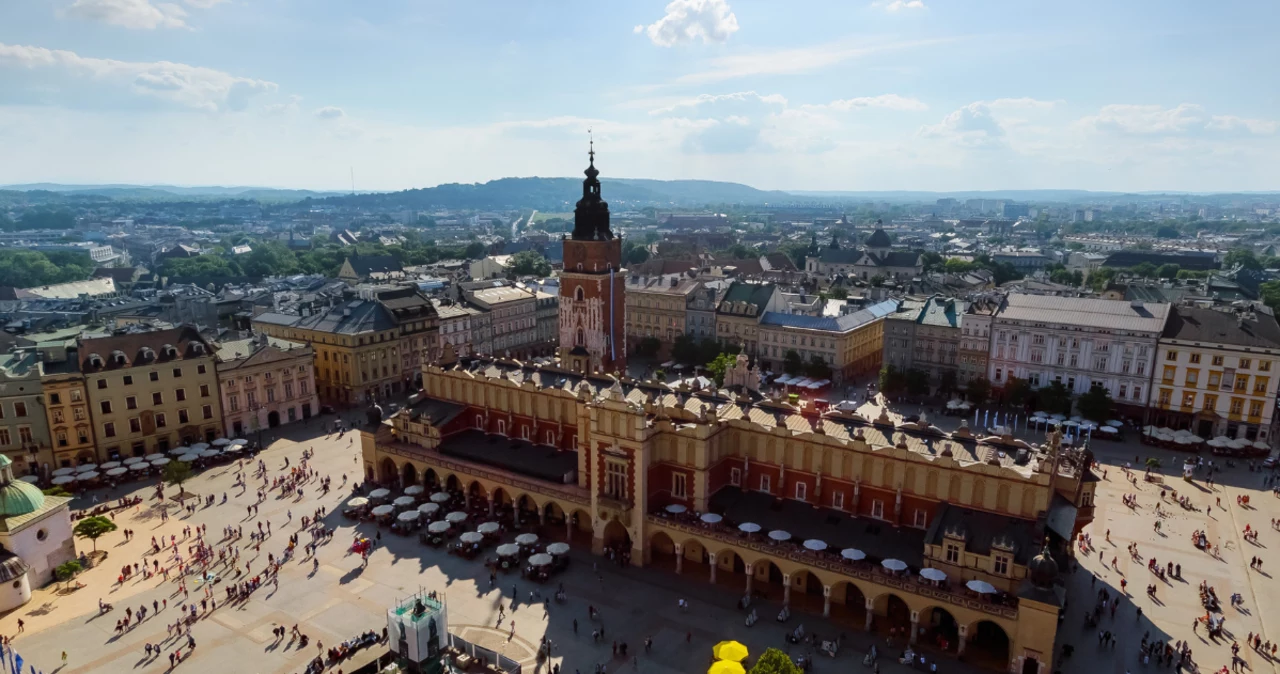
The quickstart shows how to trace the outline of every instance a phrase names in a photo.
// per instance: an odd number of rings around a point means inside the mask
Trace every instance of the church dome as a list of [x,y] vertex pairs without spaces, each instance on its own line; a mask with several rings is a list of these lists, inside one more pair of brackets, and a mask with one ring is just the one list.
[[881,228],[877,228],[865,242],[866,248],[887,248],[891,247],[891,240],[888,234]]
[[25,562],[13,553],[6,550],[0,550],[0,583],[6,583],[22,577],[31,568]]
[[12,473],[12,460],[0,453],[0,513],[0,517],[14,517],[31,513],[41,508],[44,504],[45,497],[42,491],[34,485],[23,481],[13,480]]
[[1028,562],[1028,574],[1031,581],[1036,587],[1049,588],[1054,584],[1059,571],[1057,563],[1052,557],[1046,544],[1041,552]]

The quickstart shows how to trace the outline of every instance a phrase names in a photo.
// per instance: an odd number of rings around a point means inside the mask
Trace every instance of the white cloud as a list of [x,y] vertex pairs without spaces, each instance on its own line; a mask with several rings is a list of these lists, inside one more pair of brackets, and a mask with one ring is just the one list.
[[184,0],[185,3],[190,6],[202,9],[207,9],[227,1],[228,0]]
[[1218,115],[1211,118],[1207,125],[1208,129],[1219,131],[1242,131],[1259,135],[1268,135],[1275,134],[1280,128],[1280,124],[1276,121],[1254,119],[1228,115]]
[[236,76],[213,69],[166,61],[154,62],[131,62],[80,56],[76,52],[24,45],[11,45],[0,43],[0,68],[47,69],[77,78],[84,77],[110,85],[117,85],[135,93],[167,101],[185,107],[211,111],[245,109],[252,97],[277,92],[278,86],[273,82]]
[[110,24],[132,29],[154,30],[158,28],[185,28],[186,11],[174,3],[159,2],[153,3],[149,0],[76,0],[73,4],[66,9],[66,15],[76,18]]
[[753,76],[782,75],[813,71],[872,54],[952,42],[953,38],[941,39],[926,39],[884,43],[852,44],[848,42],[828,43],[806,47],[776,50],[746,52],[711,59],[709,69],[684,75],[677,78],[676,83],[685,85],[702,84],[730,79]]
[[1246,118],[1229,115],[1209,115],[1201,105],[1186,103],[1169,108],[1159,105],[1114,104],[1103,106],[1097,114],[1084,117],[1077,121],[1078,126],[1092,132],[1139,136],[1175,136],[1215,132],[1219,133],[1228,132],[1267,135],[1276,133],[1280,126],[1276,121]]
[[883,95],[836,100],[825,104],[809,105],[801,106],[809,109],[845,112],[871,108],[878,108],[901,111],[920,111],[927,110],[928,106],[923,102],[915,98],[901,96],[896,94],[881,94]]
[[909,11],[914,10],[925,10],[926,6],[923,0],[878,0],[872,3],[872,8],[882,9],[888,12],[897,12],[905,10]]
[[700,39],[704,43],[723,43],[740,27],[726,0],[672,0],[666,7],[666,13],[661,19],[647,26],[635,26],[634,33],[644,32],[655,45],[666,47],[693,42]]
[[315,110],[315,114],[319,119],[328,120],[339,119],[345,117],[345,112],[340,108],[332,106],[325,106]]
[[977,148],[1002,146],[1006,134],[1005,129],[992,114],[989,103],[978,101],[962,107],[950,113],[938,124],[923,126],[918,134],[926,138],[944,139],[964,147]]
[[722,104],[739,104],[751,102],[758,102],[770,105],[777,105],[786,106],[787,100],[779,94],[761,95],[753,91],[717,95],[703,94],[691,99],[680,100],[664,107],[651,110],[650,115],[660,115],[670,113],[682,108],[695,108],[711,106]]

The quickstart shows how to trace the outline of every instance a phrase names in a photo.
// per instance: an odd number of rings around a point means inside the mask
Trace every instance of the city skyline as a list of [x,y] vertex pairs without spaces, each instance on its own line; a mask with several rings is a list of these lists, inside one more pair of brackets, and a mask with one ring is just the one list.
[[735,0],[679,0],[604,7],[589,3],[511,5],[501,11],[459,3],[390,3],[369,9],[334,2],[257,4],[214,0],[67,0],[8,6],[0,16],[0,140],[10,160],[0,167],[0,184],[45,182],[224,185],[350,190],[390,190],[518,176],[575,176],[585,166],[586,130],[594,129],[604,176],[636,178],[724,180],[766,189],[947,191],[1062,188],[1110,191],[1264,192],[1280,188],[1280,171],[1270,159],[1280,147],[1276,97],[1257,81],[1249,64],[1275,61],[1278,50],[1264,32],[1280,9],[1230,2],[1207,13],[1191,5],[1078,3],[1065,10],[994,1],[976,8],[935,0],[808,4],[802,12],[770,3]]

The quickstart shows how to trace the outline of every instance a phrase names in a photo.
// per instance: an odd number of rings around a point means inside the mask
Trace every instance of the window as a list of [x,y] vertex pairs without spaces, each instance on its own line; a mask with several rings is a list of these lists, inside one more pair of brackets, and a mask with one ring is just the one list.
[[1239,374],[1241,375],[1236,375],[1235,384],[1235,390],[1239,392],[1243,392],[1247,390],[1248,375]]
[[72,408],[73,414],[73,418],[78,421],[83,421],[86,417],[86,413],[85,408],[78,406]]
[[100,406],[101,412],[105,414],[111,414],[112,410],[111,401],[101,401]]
[[115,437],[116,435],[115,425],[111,422],[106,422],[103,427],[104,433],[104,437]]
[[268,403],[275,401],[275,390],[274,385],[270,387],[266,388],[266,398]]
[[1118,398],[1123,399],[1127,398],[1127,393],[1128,385],[1125,383],[1120,383],[1118,389]]
[[163,396],[162,392],[153,392],[152,396],[153,400],[153,405],[163,405]]
[[1210,388],[1215,388],[1219,387],[1220,383],[1220,373],[1216,372],[1211,372],[1209,376],[1209,382],[1208,384]]
[[309,394],[309,384],[307,380],[303,380],[299,382],[299,389],[301,394],[305,396]]
[[872,500],[871,517],[879,519],[883,519],[884,513],[884,505],[883,500]]
[[30,426],[18,426],[19,441],[24,444],[28,444],[33,442],[33,438],[31,428]]
[[62,409],[53,409],[52,412],[52,418],[54,423],[57,424],[64,423],[64,415]]
[[1176,370],[1175,366],[1166,366],[1164,369],[1162,378],[1164,383],[1172,383],[1174,379]]
[[126,399],[126,408],[129,410],[137,409],[137,401],[135,396],[127,396]]
[[1243,401],[1240,399],[1232,399],[1229,410],[1231,415],[1241,415],[1243,408]]
[[807,499],[807,484],[803,482],[797,482],[795,486],[795,499],[803,501]]
[[1218,396],[1214,395],[1206,394],[1203,401],[1203,409],[1208,410],[1216,410],[1217,404],[1217,400]]
[[1194,387],[1198,382],[1198,370],[1188,370],[1186,374],[1185,381],[1185,385],[1190,387]]
[[53,405],[57,405],[61,404],[60,397],[60,393],[49,393],[49,402]]
[[176,400],[180,402],[186,400],[185,389],[180,388],[175,391],[176,396]]
[[922,509],[915,509],[913,516],[913,526],[920,528],[925,528],[927,525],[927,512]]
[[11,443],[11,437],[9,429],[6,427],[4,428],[0,428],[0,445],[7,445]]
[[504,420],[498,420],[497,425],[497,433],[500,435],[506,435],[506,424]]
[[167,426],[167,422],[165,414],[159,413],[155,415],[155,423],[157,428],[163,428]]
[[1004,555],[995,555],[993,559],[993,573],[997,575],[1009,575],[1009,558]]
[[72,389],[70,392],[70,400],[73,402],[77,402],[82,399],[82,395],[80,389]]
[[956,565],[960,564],[960,546],[954,543],[947,543],[945,547],[945,556],[947,562]]
[[1259,361],[1259,371],[1265,372],[1269,372],[1271,368],[1271,361]]
[[208,384],[201,384],[200,387],[200,393],[201,397],[208,397],[210,394],[210,388]]
[[149,380],[153,382],[159,381],[159,377],[158,372],[153,371],[149,373]]
[[1196,394],[1193,392],[1184,392],[1184,397],[1182,401],[1182,407],[1193,407],[1195,402]]
[[832,491],[832,508],[839,510],[843,510],[844,502],[844,493],[840,491]]
[[207,420],[213,418],[213,409],[211,405],[204,405],[202,408],[202,412],[203,418]]
[[172,370],[174,378],[181,378],[182,376],[182,372],[181,368],[173,368],[173,370]]
[[[125,375],[123,378],[124,385],[133,385],[133,377],[130,375]],[[98,388],[105,388],[105,386],[101,386]]]
[[1267,390],[1269,381],[1267,378],[1259,377],[1255,377],[1254,393],[1260,395],[1264,395]]
[[1239,369],[1250,369],[1251,365],[1251,359],[1241,358],[1239,361]]
[[206,365],[202,364],[197,366],[197,370],[198,374],[206,374],[207,370]]
[[129,419],[130,431],[133,433],[141,433],[141,426],[140,421],[137,417]]
[[730,477],[730,481],[731,485],[736,486],[741,486],[741,480],[742,474],[740,468],[731,468]]
[[1261,415],[1262,411],[1262,401],[1251,401],[1250,406],[1249,417],[1257,417]]
[[1142,400],[1142,386],[1134,386],[1132,399],[1141,402]]
[[1192,353],[1189,357],[1190,363],[1195,364],[1199,364],[1201,361],[1201,353]]
[[1168,389],[1161,389],[1158,400],[1159,401],[1159,405],[1165,407],[1169,406],[1171,399],[1172,391]]
[[294,393],[293,386],[292,382],[285,382],[284,387],[285,399],[291,399],[294,397]]
[[232,412],[239,411],[239,402],[238,395],[232,394],[228,398],[229,407]]
[[687,475],[683,473],[674,473],[673,476],[672,495],[677,498],[684,498],[687,496],[686,491],[686,487]]
[[625,500],[627,495],[627,463],[620,461],[606,460],[606,496],[616,499]]
[[64,430],[60,430],[56,432],[56,436],[57,442],[59,447],[67,447],[69,443],[67,434]]
[[178,413],[179,419],[179,423],[184,424],[189,423],[189,417],[187,409],[180,409]]
[[479,415],[475,415],[474,426],[477,429],[484,430],[484,423],[483,416]]
[[1166,354],[1166,361],[1177,361],[1177,351],[1169,350]]
[[1219,355],[1217,356],[1213,356],[1212,361],[1212,365],[1217,366],[1222,366],[1224,362],[1224,357]]
[[760,484],[759,489],[764,492],[771,493],[771,479],[769,475],[761,475],[760,480]]
[[27,408],[25,402],[15,402],[14,405],[15,416],[19,418],[26,417],[27,415]]

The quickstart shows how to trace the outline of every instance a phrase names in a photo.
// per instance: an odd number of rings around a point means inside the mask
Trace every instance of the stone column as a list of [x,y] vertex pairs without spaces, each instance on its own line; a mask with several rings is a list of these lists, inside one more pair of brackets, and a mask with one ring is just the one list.
[[546,522],[545,517],[545,509],[540,508],[538,518],[539,516],[539,524],[544,526]]
[[710,568],[710,581],[713,585],[716,581],[717,571],[716,556],[714,553],[708,553],[708,561]]
[[753,583],[753,564],[745,564],[746,582],[745,593],[748,597],[751,595]]
[[513,507],[513,517],[514,527],[518,528],[521,524],[520,519],[520,509],[517,503]]
[[919,615],[917,611],[911,611],[910,616],[911,623],[909,641],[910,644],[916,644],[918,639],[918,625]]
[[784,592],[784,604],[789,605],[791,593],[791,582],[790,584],[791,574],[783,574]]
[[682,572],[683,554],[683,546],[680,544],[675,544],[674,549],[676,557],[676,566],[675,570],[678,575]]
[[566,541],[570,541],[572,538],[573,528],[573,524],[572,515],[566,514]]
[[864,629],[868,632],[872,631],[874,614],[873,610],[874,606],[872,599],[866,598],[865,603],[866,612]]
[[963,655],[965,651],[967,643],[967,625],[962,624],[958,626],[958,634],[957,655]]
[[465,508],[469,510],[470,504],[470,494],[469,490],[464,490],[464,502]]
[[830,616],[831,602],[831,594],[832,588],[828,585],[824,585],[823,592],[824,600],[823,617],[826,618]]
[[488,511],[488,515],[492,518],[495,512],[495,505],[494,500],[491,499],[489,502]]

